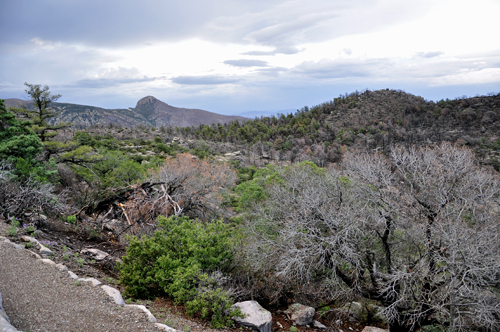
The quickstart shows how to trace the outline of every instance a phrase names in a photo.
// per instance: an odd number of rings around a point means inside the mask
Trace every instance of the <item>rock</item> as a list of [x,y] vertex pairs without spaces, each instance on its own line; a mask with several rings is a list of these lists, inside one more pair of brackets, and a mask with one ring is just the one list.
[[350,302],[343,306],[341,310],[347,313],[352,319],[350,320],[355,321],[359,320],[361,314],[363,309],[361,303],[357,302]]
[[16,249],[19,250],[19,249],[23,249],[22,247],[15,243],[9,241],[10,245]]
[[74,272],[70,271],[68,271],[68,275],[69,274],[71,278],[75,279],[79,279],[79,278]]
[[226,153],[225,156],[230,157],[235,156],[239,156],[241,155],[241,151],[236,151],[234,152]]
[[178,330],[176,330],[166,325],[160,323],[156,323],[155,326],[156,326],[162,331],[174,332],[178,332]]
[[29,250],[27,250],[30,255],[37,259],[42,259],[41,256]]
[[116,304],[121,305],[125,305],[125,303],[119,291],[116,289],[106,285],[102,285],[101,287],[113,300]]
[[92,256],[93,259],[98,260],[104,260],[109,254],[102,251],[98,249],[84,249],[80,251],[83,254],[87,254],[91,256]]
[[61,271],[68,271],[68,269],[64,264],[60,263],[58,264],[56,264],[56,268],[57,268]]
[[98,280],[94,278],[80,278],[76,280],[78,280],[84,282],[92,283],[93,286],[101,286],[102,284],[103,283]]
[[45,256],[49,256],[53,255],[53,252],[51,250],[39,243],[40,249],[39,248],[40,255]]
[[2,297],[0,292],[0,317],[3,317],[7,322],[11,322],[10,321],[4,309],[3,308],[3,302]]
[[8,239],[4,237],[1,237],[0,240],[2,242],[4,242],[19,250],[20,249],[22,249],[22,247],[18,245],[17,244],[12,242]]
[[390,330],[386,329],[382,329],[377,327],[366,326],[368,327],[366,327],[361,331],[364,332],[387,332]]
[[371,304],[367,304],[363,305],[358,302],[351,302],[343,306],[340,310],[349,316],[349,320],[352,322],[359,321],[362,315],[366,319],[368,323],[375,323],[385,325],[387,324],[387,320],[383,312],[384,308],[382,307]]
[[142,311],[147,315],[148,319],[148,321],[152,323],[156,323],[157,321],[153,314],[143,305],[138,305],[132,304],[130,305],[125,305],[128,307],[133,307],[138,309]]
[[48,265],[52,265],[55,266],[56,264],[55,262],[49,259],[41,259],[41,262]]
[[327,330],[328,328],[324,325],[318,321],[314,320],[313,323],[313,327],[319,329],[323,329]]
[[271,332],[272,324],[272,316],[270,312],[261,307],[259,303],[255,301],[246,301],[240,302],[234,304],[230,309],[235,309],[239,308],[244,315],[244,318],[238,317],[231,317],[235,322],[241,325],[246,326],[257,329],[261,332]]
[[296,325],[307,325],[312,323],[315,313],[315,309],[298,303],[293,303],[289,307],[285,312],[289,317],[293,321],[294,321]]
[[0,292],[0,331],[3,332],[18,332],[18,330],[11,325],[10,322],[10,321],[4,309],[3,308],[2,301],[2,297]]
[[29,242],[37,244],[40,242],[38,240],[32,237],[28,236],[21,236],[21,240],[25,242]]

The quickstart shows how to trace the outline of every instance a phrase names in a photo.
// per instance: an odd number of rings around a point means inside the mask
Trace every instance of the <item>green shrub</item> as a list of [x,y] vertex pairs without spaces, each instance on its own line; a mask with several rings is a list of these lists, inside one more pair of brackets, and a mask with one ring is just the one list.
[[67,222],[71,224],[74,224],[76,221],[76,217],[75,215],[71,215],[67,217]]
[[17,235],[18,231],[18,227],[20,226],[20,222],[14,217],[12,217],[11,224],[11,225],[7,232],[8,236],[12,236],[10,237]]
[[[213,327],[220,327],[231,324],[231,320],[225,317],[224,311],[229,309],[233,303],[228,293],[222,289],[218,281],[211,272],[216,271],[227,271],[232,260],[230,230],[228,226],[220,221],[203,223],[183,217],[173,217],[168,218],[160,217],[158,229],[153,236],[149,237],[144,236],[140,239],[133,237],[129,238],[130,244],[120,266],[121,284],[125,285],[125,295],[133,297],[152,297],[158,293],[164,292],[170,296],[178,303],[185,303],[189,315],[199,313],[203,318],[211,317]],[[227,316],[233,316],[238,313],[231,311]]]

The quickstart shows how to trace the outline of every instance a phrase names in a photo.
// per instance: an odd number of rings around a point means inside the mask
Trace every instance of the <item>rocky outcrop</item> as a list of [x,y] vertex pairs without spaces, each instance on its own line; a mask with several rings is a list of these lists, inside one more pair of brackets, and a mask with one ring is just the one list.
[[315,309],[298,303],[293,303],[295,304],[291,304],[285,312],[293,322],[297,325],[308,325],[313,322],[313,318],[315,314]]
[[271,332],[272,324],[272,317],[271,313],[263,308],[258,302],[254,301],[246,301],[240,302],[234,304],[230,309],[235,309],[239,308],[244,316],[243,318],[239,317],[233,317],[233,320],[237,323],[244,326],[259,330],[261,332]]

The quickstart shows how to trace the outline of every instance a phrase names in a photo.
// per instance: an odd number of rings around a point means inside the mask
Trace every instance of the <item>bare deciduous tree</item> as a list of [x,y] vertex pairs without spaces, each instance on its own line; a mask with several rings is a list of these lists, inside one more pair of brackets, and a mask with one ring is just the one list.
[[436,323],[448,325],[451,331],[479,330],[496,331],[500,323],[500,295],[498,290],[500,271],[499,175],[479,168],[471,151],[448,144],[436,147],[413,149],[393,148],[389,159],[380,154],[350,153],[345,154],[343,165],[345,174],[334,170],[325,171],[306,164],[296,165],[280,171],[280,180],[267,189],[268,198],[246,225],[249,237],[246,254],[254,269],[290,280],[300,280],[302,284],[328,285],[333,296],[352,294],[381,302],[392,331],[414,331],[422,326]]
[[129,225],[138,228],[146,225],[155,226],[157,217],[161,215],[166,216],[186,214],[191,217],[206,220],[215,214],[221,213],[222,194],[226,189],[234,186],[237,174],[224,163],[220,163],[215,161],[201,160],[189,154],[180,154],[175,158],[166,160],[164,164],[157,170],[151,171],[149,175],[149,181],[132,185],[117,190],[94,206],[90,206],[88,210],[97,219],[99,215],[104,214],[109,215],[112,211],[122,213]]
[[221,162],[205,160],[201,160],[189,154],[180,154],[176,158],[167,160],[164,164],[158,171],[151,175],[153,181],[164,183],[165,192],[182,208],[183,212],[191,217],[207,218],[212,213],[221,212],[220,205],[222,202],[222,194],[226,189],[234,186],[237,177],[235,172],[228,167],[225,163]]
[[11,172],[13,167],[6,163],[0,163],[0,213],[7,215],[23,218],[23,214],[29,212],[48,212],[61,214],[67,212],[68,208],[66,204],[67,198],[67,192],[64,191],[56,195],[54,185],[47,183],[42,183],[36,180],[31,176],[22,181],[15,179]]

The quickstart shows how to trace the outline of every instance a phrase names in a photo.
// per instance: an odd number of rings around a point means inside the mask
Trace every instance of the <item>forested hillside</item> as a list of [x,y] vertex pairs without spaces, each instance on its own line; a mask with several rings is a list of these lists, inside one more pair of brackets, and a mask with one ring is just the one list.
[[[68,256],[52,257],[82,266],[96,266],[118,280],[129,301],[170,301],[183,307],[187,315],[210,321],[211,327],[231,326],[240,312],[232,305],[238,301],[256,300],[276,317],[285,315],[283,309],[296,302],[316,308],[316,317],[332,329],[362,328],[368,324],[389,327],[391,332],[438,331],[497,332],[500,325],[500,177],[498,172],[500,148],[500,95],[431,102],[401,91],[388,90],[356,92],[310,108],[305,107],[294,114],[190,127],[138,125],[130,128],[111,125],[76,128],[69,125],[50,125],[49,120],[58,115],[49,106],[60,95],[50,95],[46,86],[28,85],[38,111],[10,113],[0,100],[0,215],[10,224],[9,235],[14,241],[26,234],[48,236],[52,230],[63,231],[64,238],[85,242],[85,246],[100,245],[115,246],[124,263],[98,263]],[[291,317],[281,321],[292,331],[305,331],[311,327],[293,326]],[[354,305],[360,308],[355,316],[350,308]],[[145,104],[157,103],[148,99]]]
[[310,108],[305,107],[295,113],[276,117],[265,117],[244,122],[232,122],[225,125],[206,125],[193,128],[183,128],[182,133],[187,137],[219,142],[232,142],[245,147],[258,156],[273,156],[274,159],[294,161],[299,160],[312,160],[320,166],[339,161],[343,151],[350,147],[386,151],[394,144],[415,145],[419,146],[447,141],[471,147],[482,162],[493,166],[498,170],[500,166],[500,95],[484,96],[451,100],[442,100],[436,103],[401,91],[389,90],[378,90],[341,96],[331,101]]

